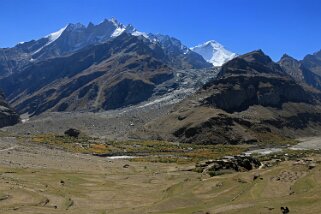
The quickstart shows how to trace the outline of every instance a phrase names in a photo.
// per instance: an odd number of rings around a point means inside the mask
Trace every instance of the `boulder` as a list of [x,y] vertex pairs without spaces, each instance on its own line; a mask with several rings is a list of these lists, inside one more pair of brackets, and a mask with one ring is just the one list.
[[81,132],[79,130],[72,128],[69,129],[64,132],[65,135],[71,137],[78,138]]
[[309,169],[312,169],[316,167],[316,164],[314,163],[310,163],[308,166]]

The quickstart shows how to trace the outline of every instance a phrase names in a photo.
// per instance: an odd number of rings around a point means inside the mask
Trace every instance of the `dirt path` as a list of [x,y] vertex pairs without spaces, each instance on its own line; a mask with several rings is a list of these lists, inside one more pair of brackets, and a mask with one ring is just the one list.
[[0,149],[0,152],[9,151],[14,149],[18,147],[19,146],[14,146],[4,149]]
[[18,145],[17,141],[15,137],[0,137],[0,152],[3,152],[13,150],[17,148],[18,146]]

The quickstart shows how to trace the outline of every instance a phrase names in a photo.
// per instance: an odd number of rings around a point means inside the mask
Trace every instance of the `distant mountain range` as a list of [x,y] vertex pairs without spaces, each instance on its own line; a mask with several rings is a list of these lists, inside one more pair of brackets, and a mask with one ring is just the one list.
[[[211,41],[199,46],[189,49],[177,39],[166,35],[146,33],[138,31],[131,25],[126,26],[117,21],[117,20],[113,18],[108,20],[106,19],[102,22],[96,25],[90,23],[86,26],[80,23],[74,24],[69,24],[56,32],[50,34],[40,39],[27,42],[21,42],[12,48],[6,48],[0,49],[0,77],[4,77],[21,70],[30,63],[38,62],[42,60],[69,55],[89,46],[107,42],[125,33],[135,36],[142,36],[151,42],[160,44],[167,52],[169,56],[182,53],[186,55],[186,58],[191,57],[201,57],[193,52],[199,53],[203,58],[217,67],[235,56],[236,55],[224,49],[224,47],[218,43]],[[211,50],[207,49],[211,46]]]

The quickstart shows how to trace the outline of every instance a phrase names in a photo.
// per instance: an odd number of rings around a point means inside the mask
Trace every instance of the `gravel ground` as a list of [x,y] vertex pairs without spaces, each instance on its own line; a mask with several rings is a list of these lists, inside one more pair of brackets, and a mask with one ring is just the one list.
[[0,166],[5,167],[32,168],[46,168],[68,170],[75,170],[77,171],[83,169],[99,169],[100,165],[110,163],[106,160],[92,156],[81,154],[74,154],[63,151],[64,150],[50,148],[44,145],[37,144],[28,142],[23,142],[11,137],[0,137]]
[[80,130],[84,133],[91,136],[109,139],[110,140],[123,140],[133,138],[132,132],[143,129],[144,124],[158,117],[167,113],[171,108],[172,104],[163,105],[155,102],[154,104],[141,107],[139,106],[130,107],[118,110],[95,113],[87,112],[67,112],[63,113],[57,112],[46,113],[29,119],[23,118],[24,122],[11,127],[1,129],[18,135],[20,135],[48,133],[63,134],[66,129],[75,128]]
[[298,150],[316,150],[321,149],[321,137],[319,136],[315,137],[309,137],[297,139],[301,142],[296,145],[292,147],[291,148],[291,149]]
[[1,129],[7,131],[20,135],[46,133],[50,133],[63,134],[64,131],[70,128],[76,128],[88,135],[113,140],[119,140],[135,138],[133,134],[135,131],[142,132],[144,124],[169,112],[173,105],[177,103],[186,97],[192,94],[210,79],[214,78],[217,75],[218,69],[190,69],[186,70],[175,71],[173,78],[159,85],[155,88],[154,95],[147,101],[134,106],[127,107],[122,109],[115,110],[96,113],[88,112],[63,112],[65,113],[52,112],[44,113],[38,116],[33,117],[29,119],[27,114],[21,116],[23,123],[10,127]]

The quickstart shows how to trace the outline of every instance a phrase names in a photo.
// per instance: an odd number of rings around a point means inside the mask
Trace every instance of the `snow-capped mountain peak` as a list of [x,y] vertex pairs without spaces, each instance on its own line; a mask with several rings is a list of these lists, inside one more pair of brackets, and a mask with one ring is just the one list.
[[236,57],[238,55],[226,49],[225,49],[223,45],[214,40],[211,40],[204,43],[191,48],[190,49],[195,52],[201,55],[206,61],[211,63],[215,66],[220,66],[226,62]]

